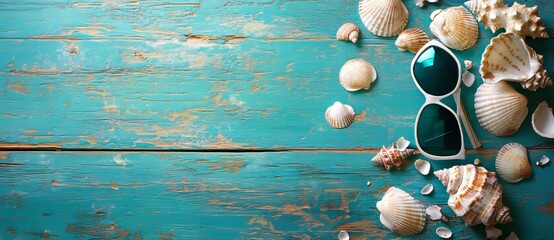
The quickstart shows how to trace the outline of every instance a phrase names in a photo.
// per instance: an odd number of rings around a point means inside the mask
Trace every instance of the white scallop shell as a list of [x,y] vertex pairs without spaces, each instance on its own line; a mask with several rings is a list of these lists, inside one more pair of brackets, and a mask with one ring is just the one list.
[[408,50],[413,53],[417,53],[421,47],[431,40],[430,39],[425,32],[417,28],[412,28],[404,30],[400,33],[395,42],[396,47],[401,51],[405,51]]
[[444,10],[435,10],[431,15],[432,22],[430,25],[430,29],[433,34],[440,39],[440,41],[449,47],[459,50],[464,50],[473,46],[477,40],[478,34],[478,26],[477,22],[473,17],[471,13],[461,6],[451,7]]
[[475,100],[474,104],[477,118],[479,123],[483,129],[496,136],[506,136],[514,133],[518,130],[528,113],[527,104],[527,98],[513,89],[507,82],[500,82],[499,83],[489,84],[485,83],[480,86],[475,94]]
[[511,183],[515,183],[520,181],[528,177],[532,174],[532,170],[531,165],[529,161],[526,148],[522,145],[518,143],[508,143],[501,148],[498,153],[495,164],[498,175],[505,181]]
[[543,60],[543,56],[538,54],[526,44],[523,38],[513,33],[502,33],[496,37],[492,38],[490,43],[486,48],[482,56],[480,71],[483,81],[490,83],[494,83],[502,81],[509,81],[518,82],[526,89],[534,91],[540,88],[548,87],[552,85],[552,81],[548,74],[542,65]]
[[401,0],[360,0],[359,5],[359,13],[362,21],[369,31],[376,35],[385,37],[398,35],[403,30],[407,23],[409,14],[407,8]]
[[346,62],[342,67],[340,71],[339,77],[340,83],[346,90],[351,91],[356,91],[362,89],[369,89],[371,85],[377,78],[377,74],[374,67],[368,62],[362,59],[352,59]]
[[359,29],[357,25],[353,23],[344,23],[338,30],[336,34],[336,38],[339,40],[343,40],[350,41],[354,43],[356,43],[358,39],[359,35]]
[[426,185],[422,188],[421,193],[423,195],[428,195],[432,193],[434,188],[432,184],[430,183]]
[[382,200],[377,202],[376,206],[380,213],[380,222],[392,231],[403,236],[413,235],[422,231],[425,224],[425,209],[422,204],[407,193],[395,187],[390,187],[384,195]]
[[436,229],[436,233],[440,238],[447,239],[451,237],[452,237],[452,231],[449,229],[444,227],[440,227]]
[[419,159],[414,162],[415,169],[416,168],[421,174],[426,175],[428,175],[430,171],[431,167],[430,163],[428,161],[420,159]]
[[537,134],[543,137],[553,139],[554,137],[554,114],[546,101],[542,101],[538,106],[532,116],[532,124],[533,128]]
[[328,108],[325,113],[325,117],[328,123],[334,128],[345,128],[349,126],[353,122],[355,118],[355,113],[352,107],[337,101],[333,105]]

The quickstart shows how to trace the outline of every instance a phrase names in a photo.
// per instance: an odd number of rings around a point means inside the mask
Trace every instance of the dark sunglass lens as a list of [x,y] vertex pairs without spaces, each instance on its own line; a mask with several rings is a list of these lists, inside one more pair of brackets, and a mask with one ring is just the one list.
[[422,89],[429,94],[437,96],[445,95],[453,90],[456,86],[459,76],[457,61],[450,54],[440,47],[432,46],[428,48],[419,56],[414,65],[414,74],[417,81]]
[[438,156],[451,156],[457,154],[461,149],[462,144],[460,129],[455,115],[444,107],[434,104],[426,105],[422,111],[419,118],[417,128],[417,138],[421,149],[430,154]]

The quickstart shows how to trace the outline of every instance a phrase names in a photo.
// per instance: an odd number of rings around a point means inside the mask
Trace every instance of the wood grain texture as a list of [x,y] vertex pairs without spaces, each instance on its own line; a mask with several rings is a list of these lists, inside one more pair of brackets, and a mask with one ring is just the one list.
[[[259,238],[296,239],[334,239],[341,229],[345,229],[356,239],[389,239],[397,237],[382,226],[375,205],[389,186],[395,186],[407,191],[426,205],[437,204],[444,207],[449,220],[447,224],[429,220],[423,233],[413,237],[421,239],[435,239],[434,229],[439,226],[447,226],[453,230],[455,239],[471,239],[484,237],[484,226],[466,227],[446,205],[448,196],[445,189],[433,175],[423,176],[413,167],[414,156],[401,171],[389,171],[369,161],[371,153],[341,153],[335,152],[313,153],[290,152],[286,153],[97,153],[7,152],[0,162],[0,208],[0,239],[33,239],[48,236],[64,239],[118,239],[255,239]],[[533,177],[516,184],[504,184],[504,203],[509,207],[515,222],[501,227],[506,237],[513,230],[522,239],[545,239],[554,237],[553,232],[548,230],[554,218],[552,207],[554,192],[548,184],[553,168],[549,166],[544,168],[533,166]],[[468,161],[432,161],[433,170],[473,162]],[[468,159],[479,157],[487,169],[494,170],[494,157],[471,155]],[[434,194],[423,196],[418,191],[429,182],[435,186]],[[531,151],[530,156],[534,161],[545,152]],[[370,187],[366,186],[367,181],[373,182]]]

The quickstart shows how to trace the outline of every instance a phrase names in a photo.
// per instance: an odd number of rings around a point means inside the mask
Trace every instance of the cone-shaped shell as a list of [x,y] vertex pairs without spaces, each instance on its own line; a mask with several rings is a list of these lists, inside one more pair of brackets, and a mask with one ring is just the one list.
[[532,126],[536,133],[543,137],[547,138],[554,139],[554,114],[546,101],[542,101],[538,106],[532,116]]
[[369,31],[376,35],[385,37],[398,35],[403,30],[407,23],[408,19],[408,11],[402,0],[360,0],[359,5],[359,13],[362,21]]
[[334,128],[345,128],[349,126],[353,122],[355,118],[355,113],[352,107],[348,105],[339,102],[335,102],[333,105],[328,108],[325,113],[325,117],[328,123]]
[[507,223],[512,221],[509,210],[502,202],[502,188],[493,172],[488,172],[485,168],[467,164],[469,165],[456,166],[434,172],[443,185],[447,186],[447,191],[450,195],[448,204],[457,216],[461,217],[465,222],[466,226],[471,226],[482,223],[486,226],[492,226],[498,223],[502,224]]
[[518,143],[508,143],[501,148],[498,153],[495,164],[496,166],[496,170],[500,177],[505,181],[511,183],[515,183],[520,181],[528,177],[532,174],[532,170],[531,165],[529,161],[526,148],[522,145]]
[[359,29],[357,25],[353,23],[344,23],[338,30],[336,34],[336,38],[339,40],[352,41],[350,42],[356,43],[358,39],[359,35]]
[[461,6],[451,7],[444,10],[435,10],[431,15],[432,22],[430,25],[430,29],[433,34],[440,39],[440,41],[449,47],[459,50],[464,50],[473,46],[477,40],[478,34],[478,26],[477,22],[473,17],[471,13]]
[[339,75],[339,79],[340,83],[346,90],[351,91],[356,91],[362,89],[369,89],[372,83],[376,80],[377,74],[374,67],[368,62],[362,59],[351,59],[344,64],[341,69]]
[[420,232],[423,230],[425,223],[425,209],[422,204],[407,193],[395,187],[390,187],[384,195],[381,201],[378,201],[376,205],[381,214],[380,215],[381,223],[394,232],[403,236],[409,236]]
[[542,65],[543,59],[542,55],[537,54],[534,50],[527,45],[522,37],[512,33],[503,33],[490,40],[492,41],[486,48],[482,56],[480,71],[483,81],[490,83],[494,83],[502,81],[508,81],[519,82],[526,89],[534,91],[539,88],[544,88],[552,85],[552,81],[548,74]]
[[480,86],[475,94],[475,100],[474,104],[477,118],[479,123],[483,129],[496,136],[506,136],[514,133],[518,130],[528,113],[527,100],[525,96],[514,90],[507,82],[500,82],[498,83],[489,84],[485,83]]
[[402,31],[398,37],[395,42],[396,47],[401,51],[405,51],[408,50],[413,53],[417,53],[421,47],[431,40],[423,31],[417,28],[410,28]]
[[406,149],[402,151],[399,150],[393,145],[387,149],[384,145],[377,155],[373,157],[371,161],[383,166],[389,171],[393,166],[399,170],[403,160],[409,158],[416,151],[413,149]]

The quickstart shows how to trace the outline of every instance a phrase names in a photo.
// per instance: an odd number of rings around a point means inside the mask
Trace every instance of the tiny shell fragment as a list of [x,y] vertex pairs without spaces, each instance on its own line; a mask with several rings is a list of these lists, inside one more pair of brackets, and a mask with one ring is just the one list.
[[403,136],[399,138],[396,143],[396,146],[399,151],[403,151],[407,149],[410,143],[410,141],[406,140]]
[[516,232],[511,232],[509,236],[505,238],[507,239],[505,240],[519,240],[519,239],[515,233]]
[[371,186],[371,181],[368,181],[367,184],[367,186]]
[[441,207],[437,205],[431,205],[426,209],[426,213],[430,218],[432,220],[439,220],[448,221],[444,215],[442,214]]
[[341,240],[349,240],[350,238],[348,232],[344,230],[343,231],[342,229],[338,235],[338,239]]
[[424,175],[428,175],[430,171],[431,167],[430,163],[427,161],[425,160],[419,159],[415,161],[414,165],[419,172]]
[[472,73],[468,71],[465,71],[462,76],[462,80],[464,84],[466,87],[470,87],[474,84],[475,80],[475,75]]
[[464,64],[466,68],[466,71],[469,71],[471,68],[472,70],[473,64],[471,60],[464,60]]
[[474,161],[474,165],[479,166],[481,164],[481,160],[479,159],[475,159]]
[[423,187],[422,191],[421,189],[421,194],[424,195],[430,195],[428,194],[432,193],[433,189],[433,185],[430,183]]
[[440,238],[447,239],[451,237],[452,235],[452,231],[447,228],[444,227],[440,227],[436,229],[436,233]]
[[498,239],[502,234],[502,230],[494,227],[487,227],[486,230],[487,239]]
[[536,162],[536,165],[539,166],[543,166],[549,163],[550,162],[550,158],[544,155],[543,155],[540,160]]

